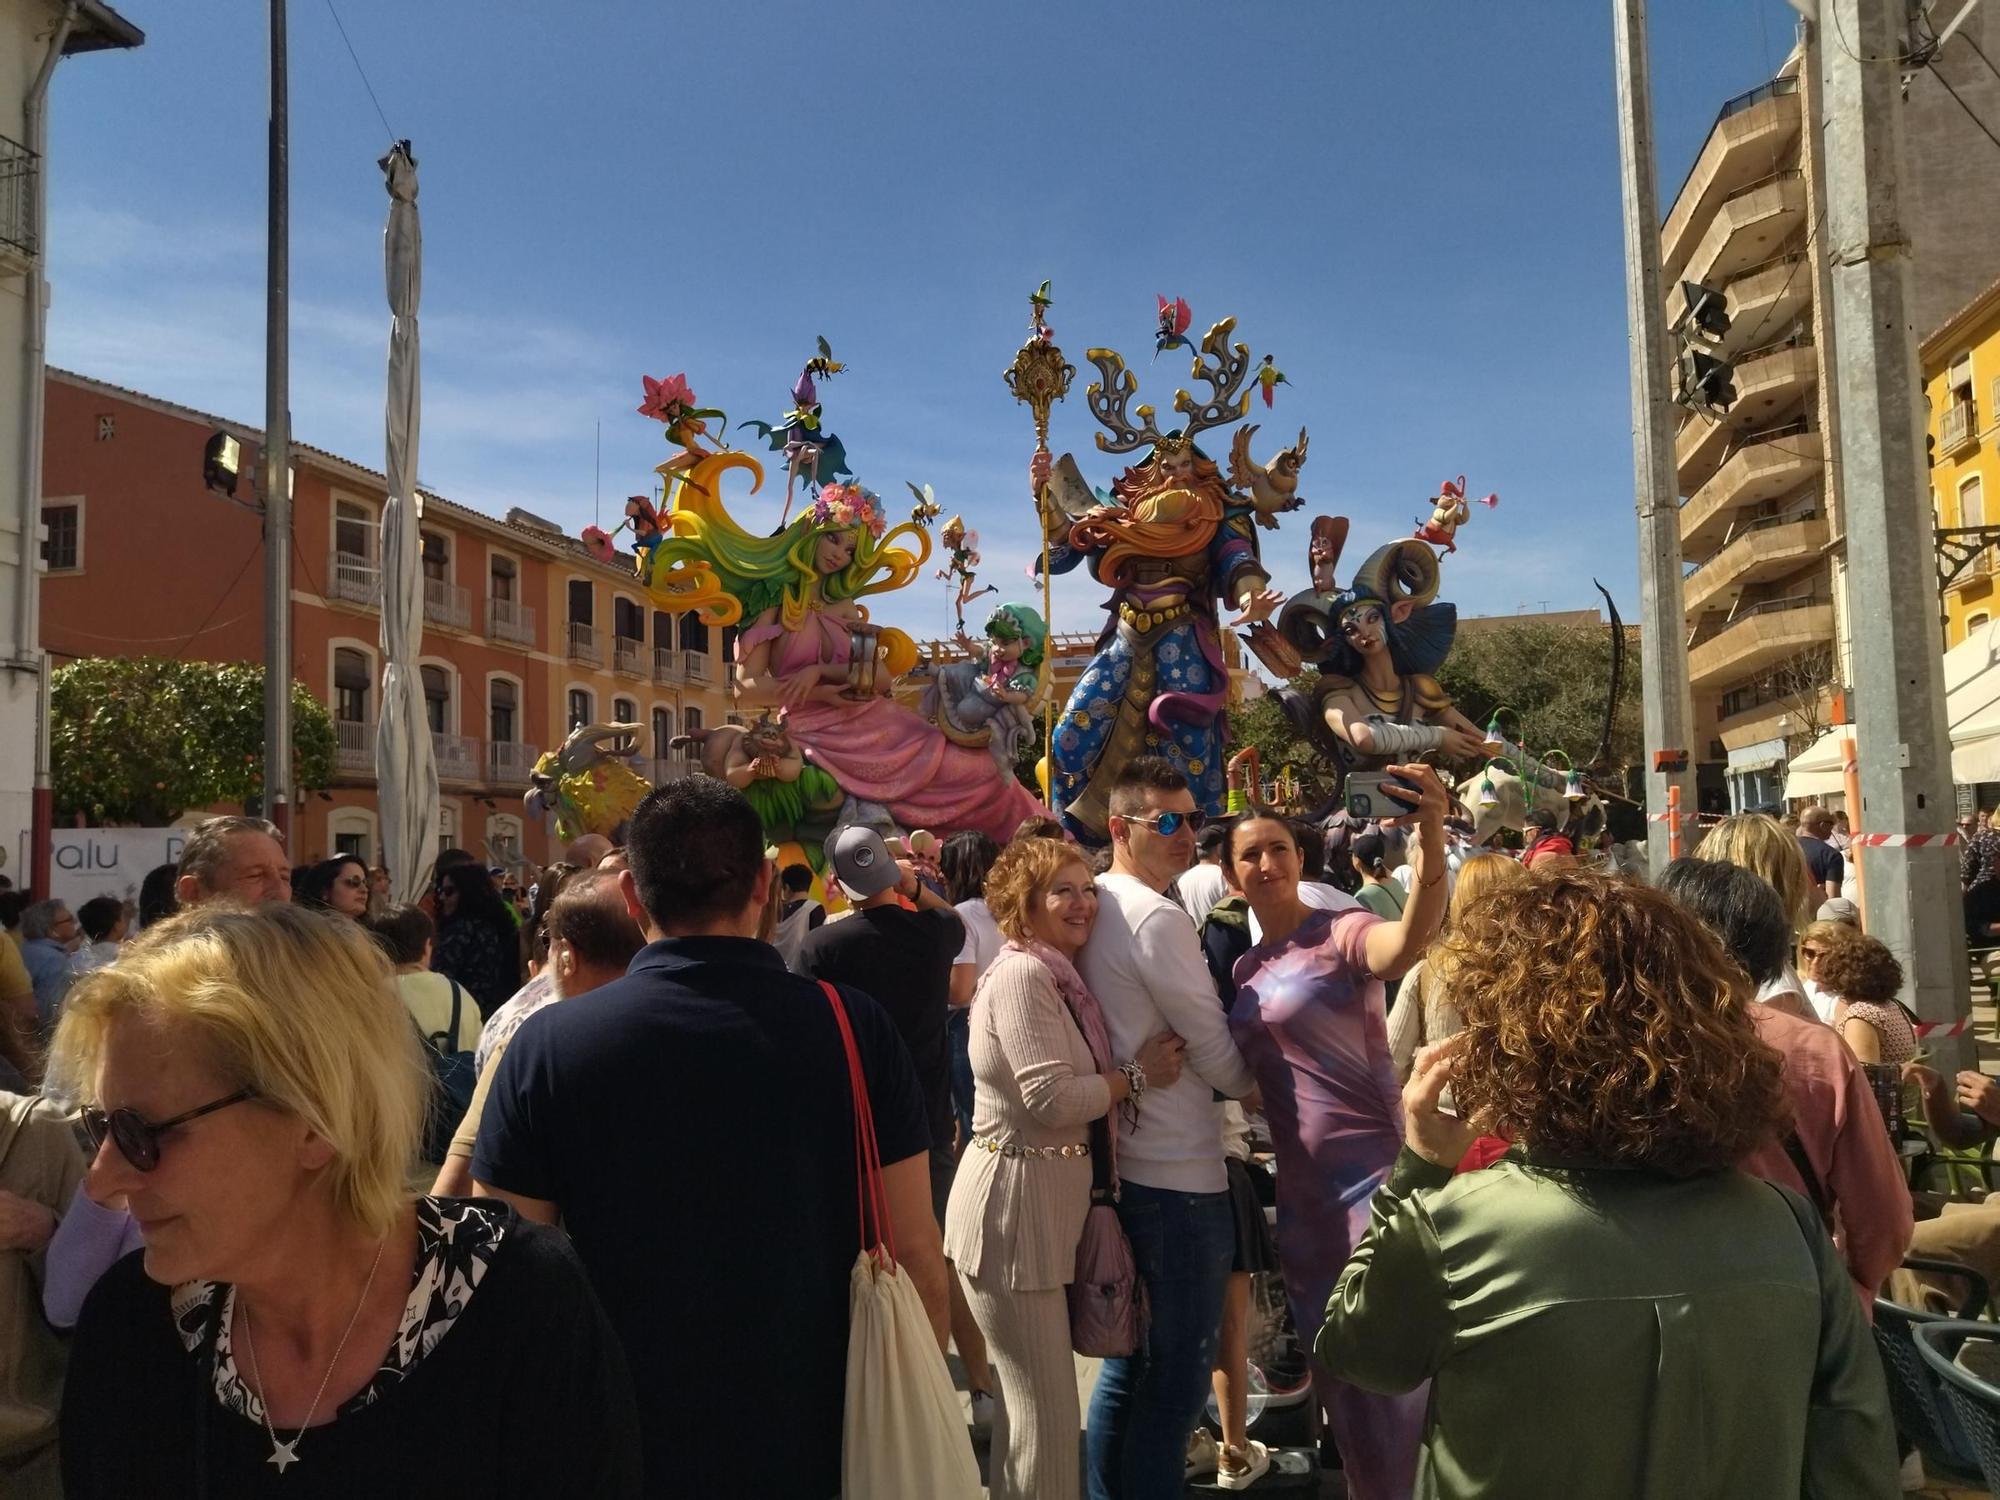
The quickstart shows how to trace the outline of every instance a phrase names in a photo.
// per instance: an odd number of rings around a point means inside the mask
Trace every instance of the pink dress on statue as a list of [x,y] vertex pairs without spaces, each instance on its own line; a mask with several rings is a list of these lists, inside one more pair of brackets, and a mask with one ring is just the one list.
[[[807,701],[789,708],[787,723],[806,758],[828,773],[851,797],[883,804],[903,829],[923,828],[941,834],[973,828],[1004,844],[1024,818],[1046,813],[1046,808],[1016,781],[1001,774],[986,750],[954,744],[927,722],[889,697],[873,696],[865,700]],[[781,679],[818,664],[844,665],[852,659],[846,622],[811,609],[798,631],[786,633],[774,623],[742,633],[739,655],[770,638],[773,674]]]
[[[1371,1201],[1403,1145],[1401,1099],[1388,1042],[1383,983],[1366,970],[1365,935],[1381,919],[1352,909],[1313,913],[1290,937],[1252,947],[1233,967],[1238,994],[1229,1018],[1232,1036],[1259,1081],[1277,1160],[1277,1243],[1286,1290],[1299,1337],[1307,1351],[1314,1346],[1334,1284],[1369,1225]],[[1402,1395],[1380,1395],[1334,1379],[1314,1360],[1311,1378],[1328,1414],[1351,1500],[1407,1500],[1412,1492],[1428,1397],[1428,1383]]]

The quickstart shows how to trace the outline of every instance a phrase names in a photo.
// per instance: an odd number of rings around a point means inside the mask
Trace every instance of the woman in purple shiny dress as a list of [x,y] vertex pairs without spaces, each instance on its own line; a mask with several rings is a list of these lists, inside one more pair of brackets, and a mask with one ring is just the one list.
[[[1385,922],[1367,911],[1315,911],[1299,899],[1300,859],[1294,832],[1284,820],[1251,812],[1235,822],[1225,846],[1224,868],[1230,884],[1245,894],[1265,937],[1234,966],[1237,997],[1229,1019],[1233,1036],[1258,1078],[1277,1156],[1279,1255],[1299,1338],[1310,1349],[1338,1275],[1368,1226],[1370,1202],[1402,1144],[1400,1093],[1388,1046],[1382,983],[1409,970],[1436,931],[1445,905],[1444,788],[1427,766],[1390,768],[1422,791],[1410,819],[1419,829],[1411,857],[1416,882],[1399,922]],[[1396,1395],[1376,1395],[1333,1379],[1315,1364],[1312,1376],[1340,1452],[1350,1500],[1409,1500],[1429,1388]]]

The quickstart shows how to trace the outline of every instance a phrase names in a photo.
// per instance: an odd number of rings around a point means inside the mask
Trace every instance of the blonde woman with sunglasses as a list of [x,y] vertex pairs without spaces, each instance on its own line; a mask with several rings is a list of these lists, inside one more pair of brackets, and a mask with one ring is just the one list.
[[288,905],[249,910],[209,905],[151,928],[115,965],[78,983],[54,1040],[50,1078],[79,1104],[93,1151],[87,1189],[97,1202],[128,1208],[145,1246],[113,1267],[89,1294],[76,1330],[62,1416],[64,1484],[70,1500],[261,1493],[296,1464],[313,1473],[303,1487],[322,1494],[638,1495],[637,1421],[618,1343],[563,1237],[492,1201],[414,1197],[406,1188],[417,1153],[430,1075],[384,958],[356,922]]

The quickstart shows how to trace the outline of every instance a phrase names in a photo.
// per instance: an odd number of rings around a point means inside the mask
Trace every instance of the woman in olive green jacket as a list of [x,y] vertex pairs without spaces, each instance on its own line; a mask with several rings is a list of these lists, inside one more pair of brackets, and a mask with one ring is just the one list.
[[[1660,892],[1566,867],[1496,892],[1469,910],[1432,961],[1443,964],[1467,1030],[1420,1055],[1404,1096],[1406,1147],[1373,1203],[1372,1225],[1333,1292],[1315,1352],[1338,1378],[1387,1393],[1433,1381],[1416,1494],[1438,1500],[1539,1500],[1558,1495],[1644,1500],[1896,1496],[1896,1447],[1879,1360],[1839,1257],[1807,1201],[1731,1165],[1787,1122],[1779,1058],[1754,1035],[1749,986],[1705,928]],[[1491,1132],[1516,1143],[1499,1163],[1453,1176],[1475,1134]],[[1438,1109],[1448,1084],[1464,1120]]]

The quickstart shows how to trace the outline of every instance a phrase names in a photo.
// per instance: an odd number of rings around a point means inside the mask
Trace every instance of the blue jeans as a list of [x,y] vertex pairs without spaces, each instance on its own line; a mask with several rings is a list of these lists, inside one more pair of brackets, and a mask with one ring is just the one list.
[[1133,1356],[1104,1361],[1088,1414],[1088,1491],[1090,1500],[1180,1500],[1187,1442],[1209,1390],[1234,1247],[1234,1227],[1228,1192],[1200,1194],[1153,1188],[1125,1182],[1118,1210],[1149,1298],[1150,1316],[1145,1347]]

